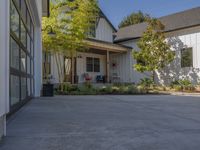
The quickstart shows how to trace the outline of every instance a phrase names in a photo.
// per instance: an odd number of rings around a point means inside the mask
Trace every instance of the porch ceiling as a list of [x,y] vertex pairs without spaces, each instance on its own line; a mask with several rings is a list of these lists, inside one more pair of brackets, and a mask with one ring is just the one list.
[[126,52],[129,50],[131,50],[131,48],[129,47],[118,44],[114,44],[109,42],[101,41],[93,39],[87,39],[86,42],[91,49],[102,50],[104,51],[117,52],[121,53]]

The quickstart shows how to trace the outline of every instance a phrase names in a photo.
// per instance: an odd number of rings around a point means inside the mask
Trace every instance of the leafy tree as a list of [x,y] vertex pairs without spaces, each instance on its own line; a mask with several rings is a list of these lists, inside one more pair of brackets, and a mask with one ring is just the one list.
[[150,71],[153,72],[153,78],[154,76],[155,71],[163,68],[171,62],[172,62],[174,58],[174,54],[173,51],[170,50],[170,45],[167,43],[166,38],[163,32],[165,27],[164,26],[159,20],[155,19],[151,19],[148,21],[148,25],[146,30],[143,34],[143,35],[137,44],[139,49],[141,49],[139,51],[135,50],[133,52],[133,58],[138,61],[137,62],[134,66],[135,70],[139,71],[140,72]]
[[[92,26],[93,28],[98,12],[97,0],[55,0],[50,6],[50,18],[43,18],[42,23],[43,35],[42,33],[43,49],[46,52],[50,52],[56,61],[57,68],[59,79],[60,84],[61,82],[61,90],[63,90],[64,74],[63,56],[71,57],[74,57],[77,51],[81,49],[86,49],[87,47],[86,43],[84,42],[87,37],[87,33]],[[49,32],[53,32],[51,31],[55,32],[55,36],[49,36]]]
[[139,11],[135,13],[136,12],[134,12],[123,19],[119,25],[119,29],[120,28],[136,24],[144,22],[148,20],[149,18],[150,20],[150,15],[146,14],[142,13],[144,12]]

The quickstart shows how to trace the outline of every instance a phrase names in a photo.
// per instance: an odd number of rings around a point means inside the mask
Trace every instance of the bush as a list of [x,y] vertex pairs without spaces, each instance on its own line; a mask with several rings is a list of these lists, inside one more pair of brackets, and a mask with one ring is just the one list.
[[191,81],[187,80],[176,80],[171,83],[171,88],[175,89],[175,91],[195,91],[195,86],[192,85]]
[[146,87],[150,87],[154,86],[154,82],[153,79],[147,78],[141,79],[141,82],[138,84],[141,86]]

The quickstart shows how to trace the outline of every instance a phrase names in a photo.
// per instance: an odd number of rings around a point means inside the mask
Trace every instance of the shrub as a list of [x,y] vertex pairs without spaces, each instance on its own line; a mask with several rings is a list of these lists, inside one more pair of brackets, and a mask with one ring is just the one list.
[[144,78],[143,80],[142,78],[139,84],[141,86],[146,87],[150,88],[148,87],[154,86],[154,82],[153,79],[148,78]]
[[175,91],[195,91],[195,87],[192,85],[191,81],[185,79],[183,80],[176,80],[171,83],[171,88],[175,89]]

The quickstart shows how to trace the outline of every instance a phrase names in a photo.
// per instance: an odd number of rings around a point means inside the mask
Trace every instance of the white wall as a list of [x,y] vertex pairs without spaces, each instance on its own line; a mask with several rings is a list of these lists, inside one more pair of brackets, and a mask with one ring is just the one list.
[[[174,61],[167,67],[161,71],[158,71],[157,74],[156,78],[158,83],[163,84],[170,84],[173,80],[182,79],[188,79],[192,81],[192,83],[196,84],[196,83],[200,82],[200,27],[195,27],[191,28],[168,33],[166,33],[166,35],[170,41],[170,44],[172,44],[172,48],[171,49],[176,52],[176,57]],[[181,68],[181,61],[180,57],[181,51],[179,50],[186,47],[192,47],[193,49],[193,68]],[[143,73],[140,73],[134,70],[132,66],[137,62],[132,58],[132,53],[127,53],[127,59],[131,60],[130,61],[130,68],[129,66],[130,71],[126,71],[131,73],[130,74],[131,82],[138,83],[141,79],[145,77],[148,77],[152,74],[147,72]],[[132,47],[133,49],[138,50],[140,49],[137,46],[137,40],[129,40],[131,41],[122,42],[121,44]],[[119,70],[122,72],[125,70],[121,69]],[[122,59],[123,56],[118,56]]]
[[38,0],[32,1],[33,0],[29,0],[27,1],[29,5],[28,5],[31,12],[32,18],[33,16],[34,28],[35,28],[34,33],[34,40],[35,38],[34,45],[34,76],[35,80],[34,96],[37,97],[41,96],[42,82],[42,40],[41,33],[42,9],[42,0]]
[[96,29],[96,38],[94,38],[102,41],[113,42],[113,33],[114,31],[110,24],[109,24],[105,18],[100,18],[99,22]]
[[[175,60],[169,65],[164,69],[162,71],[158,71],[157,74],[157,82],[161,84],[169,84],[174,80],[182,79],[186,79],[190,80],[193,84],[200,82],[200,27],[195,27],[193,28],[187,29],[169,33],[166,34],[168,38],[169,42],[172,46],[171,46],[173,51],[175,51],[176,55]],[[185,68],[181,68],[181,49],[186,48],[188,47],[192,47],[193,49],[193,68],[189,67]]]
[[[144,78],[152,76],[151,75],[151,73],[147,72],[142,73],[138,72],[134,69],[134,64],[136,64],[136,60],[134,60],[132,54],[132,50],[130,51],[125,55],[127,55],[126,57],[128,58],[126,58],[129,64],[130,65],[126,65],[126,71],[129,75],[129,82],[136,83],[136,84],[140,82],[140,80]],[[131,40],[129,41],[128,41],[120,43],[120,44],[128,46],[133,48],[133,49],[138,51],[139,49],[137,45],[138,40]],[[124,72],[122,69],[121,72]]]
[[9,111],[9,36],[10,32],[9,23],[9,1],[7,0],[1,0],[0,3],[0,18],[2,19],[0,25],[0,46],[1,44],[0,51],[0,71],[1,69],[0,78],[0,117]]
[[[129,56],[130,58],[130,51],[126,53],[121,53],[111,54],[110,57],[110,78],[113,83],[113,76],[116,76],[116,74],[119,78],[117,82],[131,82],[131,74],[130,76],[131,71],[130,69],[131,67],[130,60]],[[115,66],[112,65],[115,64]]]
[[[81,56],[83,58],[77,58],[77,74],[79,77],[79,83],[81,83],[85,82],[83,74],[86,73],[88,73],[92,78],[92,82],[96,82],[96,76],[99,75],[106,75],[106,55],[102,55],[90,53],[80,53],[80,51],[77,55],[77,56]],[[88,57],[99,58],[100,60],[100,71],[99,73],[91,72],[87,72],[86,69],[86,57]]]

